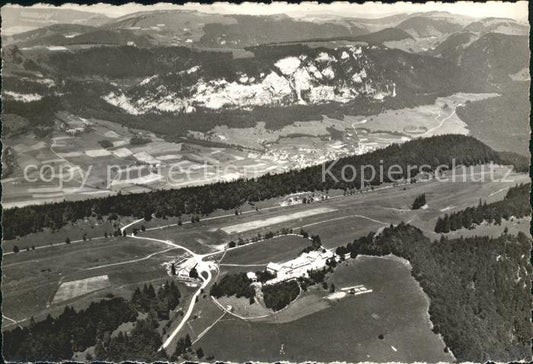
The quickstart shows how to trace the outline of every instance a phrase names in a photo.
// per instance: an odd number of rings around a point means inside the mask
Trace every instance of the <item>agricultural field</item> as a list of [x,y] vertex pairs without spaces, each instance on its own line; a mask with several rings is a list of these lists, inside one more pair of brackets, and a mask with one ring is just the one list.
[[42,232],[29,234],[12,240],[7,240],[3,241],[3,249],[4,255],[12,253],[16,245],[21,251],[35,249],[57,245],[65,244],[66,238],[70,239],[71,243],[75,244],[83,242],[83,237],[85,234],[87,241],[102,238],[105,233],[111,235],[121,223],[123,223],[130,220],[126,218],[122,218],[115,221],[97,221],[96,218],[89,218],[89,219],[66,225],[60,229],[55,231],[48,229]]
[[[84,119],[61,111],[57,116],[52,132],[46,136],[37,136],[32,134],[16,135],[6,138],[5,145],[12,148],[15,154],[15,161],[13,171],[8,177],[1,180],[4,188],[3,203],[4,207],[23,206],[29,204],[102,197],[115,194],[121,191],[131,193],[143,192],[164,188],[172,188],[209,183],[221,180],[231,180],[255,173],[255,166],[261,163],[256,157],[240,163],[248,157],[248,153],[228,148],[209,147],[194,143],[168,142],[151,133],[135,130],[109,121],[97,119]],[[272,162],[265,168],[272,170]]]
[[438,5],[411,11],[385,9],[385,18],[351,6],[288,6],[279,11],[196,6],[99,9],[4,6],[2,152],[3,228],[1,278],[3,357],[12,362],[115,362],[430,363],[527,361],[530,354],[531,224],[531,211],[525,200],[532,182],[527,170],[530,132],[528,25],[523,2],[496,5],[484,12]]
[[342,120],[323,116],[321,120],[297,121],[278,129],[269,129],[264,122],[259,122],[256,126],[247,128],[230,128],[226,126],[217,126],[207,133],[194,132],[190,136],[235,145],[239,145],[265,151],[261,159],[287,163],[292,167],[301,167],[326,160],[330,160],[350,154],[360,154],[387,146],[393,143],[400,143],[414,138],[445,134],[469,134],[468,126],[455,114],[455,109],[467,102],[478,101],[498,96],[497,94],[472,94],[459,93],[446,97],[439,97],[433,104],[395,110],[390,110],[370,116],[345,115]]
[[[344,244],[355,236],[365,235],[393,223],[408,222],[421,228],[428,236],[438,238],[432,231],[437,217],[444,214],[477,205],[480,199],[489,203],[503,198],[508,188],[528,181],[528,175],[512,173],[506,177],[508,168],[495,165],[494,175],[495,180],[491,182],[476,182],[481,176],[479,167],[473,171],[474,176],[463,175],[458,171],[455,182],[441,182],[433,181],[397,186],[385,186],[381,189],[344,197],[340,191],[331,191],[329,200],[304,205],[280,206],[283,197],[258,203],[259,210],[244,207],[240,214],[236,215],[231,211],[218,211],[211,216],[203,217],[199,223],[191,224],[189,217],[183,217],[183,226],[177,226],[177,218],[157,219],[142,223],[148,230],[142,235],[162,239],[169,239],[181,244],[192,244],[191,249],[198,249],[199,254],[221,249],[232,240],[237,242],[239,238],[247,239],[286,227],[296,229],[303,228],[311,234],[319,234],[326,247],[330,248]],[[68,225],[56,232],[47,231],[4,242],[4,254],[12,252],[14,244],[22,250],[27,248],[63,244],[68,236],[74,242],[82,239],[83,234],[87,234],[87,239],[95,239],[113,231],[115,226],[109,222],[97,222],[93,218],[72,225]],[[426,194],[428,209],[414,211],[410,209],[415,198],[422,193]],[[243,232],[226,232],[230,226],[246,226],[247,230]],[[123,227],[131,220],[125,218],[116,222]],[[322,212],[309,215],[310,211]],[[261,226],[256,226],[259,221]]]
[[140,233],[139,236],[165,240],[169,240],[182,246],[186,247],[199,254],[204,254],[213,252],[218,250],[222,250],[225,247],[221,245],[223,241],[219,241],[220,237],[220,234],[216,232],[205,231],[202,229],[196,229],[191,223],[190,225],[180,227],[176,226],[164,229],[155,229]]
[[106,275],[65,282],[61,284],[53,299],[52,304],[56,304],[65,301],[70,300],[89,293],[106,288],[110,287],[109,277]]
[[372,133],[382,131],[402,134],[411,137],[427,137],[435,135],[448,134],[468,134],[467,126],[455,113],[456,108],[463,105],[468,101],[476,101],[498,96],[497,94],[466,94],[460,93],[445,97],[437,98],[436,102],[431,105],[424,105],[409,109],[392,110],[388,110],[382,113],[368,117],[359,117],[345,116],[344,122],[350,122],[354,129],[365,129]]
[[280,262],[287,261],[296,257],[300,254],[302,250],[310,245],[310,241],[300,236],[288,235],[286,236],[283,235],[268,239],[255,244],[244,246],[241,249],[229,251],[225,254],[223,259],[218,262],[222,265],[239,265],[256,264],[265,265],[271,262]]
[[306,217],[328,213],[335,211],[334,209],[321,207],[321,208],[308,209],[304,211],[278,216],[279,217],[264,218],[260,220],[251,221],[235,225],[226,226],[221,229],[228,234],[237,233],[241,233],[262,228],[273,225],[283,224],[292,220],[298,220]]
[[[169,278],[161,264],[184,252],[160,243],[134,239],[129,238],[112,238],[95,240],[76,244],[62,245],[4,256],[2,265],[3,277],[2,286],[4,315],[24,324],[33,315],[36,320],[44,317],[48,314],[61,312],[66,303],[77,308],[104,297],[108,293],[129,298],[136,286],[152,281],[157,283]],[[80,295],[64,296],[65,299],[55,300],[61,293],[63,283],[88,279],[90,280],[104,275],[108,277],[107,284],[94,290],[88,290]],[[4,321],[4,327],[13,323],[9,321]]]
[[218,303],[224,307],[231,307],[231,313],[235,316],[243,317],[248,320],[256,320],[266,316],[271,316],[274,312],[273,310],[265,307],[263,302],[255,302],[251,305],[248,299],[242,297],[238,298],[234,296],[229,297],[225,296],[216,299]]

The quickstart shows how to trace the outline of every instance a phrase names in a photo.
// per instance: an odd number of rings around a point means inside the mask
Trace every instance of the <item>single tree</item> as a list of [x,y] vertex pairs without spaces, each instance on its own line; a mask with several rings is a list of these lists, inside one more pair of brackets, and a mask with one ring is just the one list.
[[417,196],[414,201],[412,205],[412,209],[415,210],[420,208],[425,205],[426,205],[426,199],[425,194],[420,194],[422,195]]
[[200,277],[199,276],[197,271],[195,267],[194,267],[190,270],[189,274],[190,278],[196,279]]
[[197,349],[196,352],[198,359],[202,359],[204,355],[202,348],[201,347]]
[[176,272],[175,263],[172,263],[171,266],[171,273],[172,275],[176,275]]

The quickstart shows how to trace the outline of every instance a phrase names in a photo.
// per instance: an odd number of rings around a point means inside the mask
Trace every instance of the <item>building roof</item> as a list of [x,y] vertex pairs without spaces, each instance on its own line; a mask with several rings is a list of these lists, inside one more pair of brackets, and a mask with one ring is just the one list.
[[268,264],[266,268],[274,271],[279,271],[279,270],[281,267],[282,266],[276,263],[271,262],[269,263]]

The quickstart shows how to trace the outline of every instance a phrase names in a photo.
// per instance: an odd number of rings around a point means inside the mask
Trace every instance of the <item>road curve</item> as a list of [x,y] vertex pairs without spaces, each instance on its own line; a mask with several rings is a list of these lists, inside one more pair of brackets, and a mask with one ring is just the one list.
[[[182,249],[193,256],[191,257],[196,260],[196,264],[198,273],[203,282],[202,284],[192,297],[187,310],[180,323],[173,331],[158,350],[159,351],[167,348],[175,338],[176,336],[187,322],[192,314],[198,297],[204,289],[205,289],[212,279],[211,267],[209,262],[204,262],[202,259],[213,254],[200,255],[183,246],[176,244],[169,240],[164,240],[140,236],[136,236],[132,234],[131,237],[136,239],[154,241],[173,246],[173,247]],[[204,271],[207,275],[207,279],[203,275]]]
[[[209,265],[202,261],[201,260],[198,265],[200,268],[201,264],[200,263],[204,263],[208,269],[199,271],[199,275],[203,281],[203,282],[199,289],[195,293],[192,297],[187,310],[180,323],[174,330],[171,334],[165,341],[159,349],[158,351],[165,349],[169,346],[176,336],[179,333],[190,317],[194,309],[195,303],[196,305],[197,298],[201,293],[203,289],[205,289],[213,277],[209,268]],[[202,274],[203,272],[207,272],[208,277],[204,278]]]

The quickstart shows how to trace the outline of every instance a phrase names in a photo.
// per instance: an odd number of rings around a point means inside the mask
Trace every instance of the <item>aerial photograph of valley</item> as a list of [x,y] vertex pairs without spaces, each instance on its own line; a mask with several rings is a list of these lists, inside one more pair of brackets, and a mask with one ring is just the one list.
[[2,354],[5,362],[255,362],[434,363],[531,361],[531,314],[530,99],[528,1],[476,3],[300,3],[124,4],[4,5],[2,9],[2,244]]

